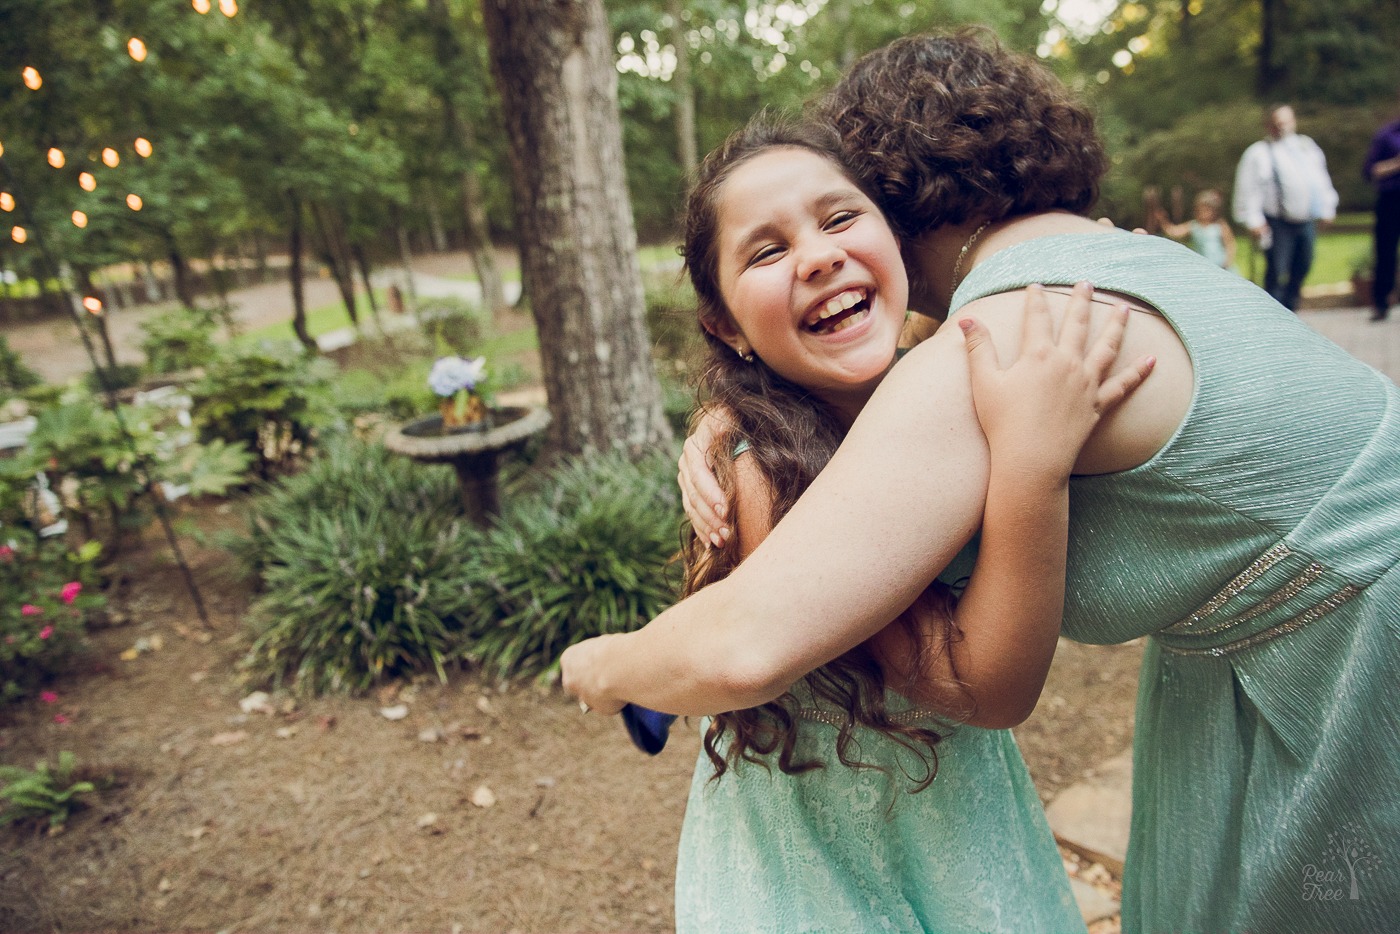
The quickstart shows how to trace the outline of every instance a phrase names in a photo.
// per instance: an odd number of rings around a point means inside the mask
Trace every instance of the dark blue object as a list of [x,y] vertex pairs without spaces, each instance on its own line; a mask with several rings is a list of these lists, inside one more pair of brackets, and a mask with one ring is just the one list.
[[677,719],[676,715],[662,713],[637,705],[629,703],[624,706],[621,712],[622,719],[634,744],[644,752],[650,755],[657,755],[664,747],[668,739],[670,726]]

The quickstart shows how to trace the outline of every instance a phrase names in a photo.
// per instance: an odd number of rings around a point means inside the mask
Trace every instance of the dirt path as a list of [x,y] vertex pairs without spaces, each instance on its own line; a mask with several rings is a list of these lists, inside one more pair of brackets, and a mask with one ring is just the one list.
[[[32,369],[51,382],[62,382],[91,370],[87,355],[70,319],[64,318],[4,326],[3,333],[11,346]],[[283,280],[231,291],[232,316],[241,330],[249,330],[293,319],[293,303],[289,285]],[[413,266],[415,282],[422,295],[458,294],[466,296],[474,295],[475,285],[461,278],[471,272],[470,258],[463,251],[414,257]],[[113,311],[107,323],[119,363],[140,363],[141,322],[174,306],[170,303]],[[340,296],[333,280],[317,276],[305,280],[306,307],[313,308],[337,302]],[[375,274],[376,284],[403,281],[403,267],[386,267]],[[499,259],[504,268],[514,268],[514,255],[502,250]]]

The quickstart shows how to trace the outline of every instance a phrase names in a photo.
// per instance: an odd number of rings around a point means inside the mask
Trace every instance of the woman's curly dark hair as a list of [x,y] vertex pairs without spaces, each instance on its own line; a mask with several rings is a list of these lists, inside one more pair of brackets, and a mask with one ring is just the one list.
[[839,132],[849,165],[879,192],[878,201],[900,237],[911,240],[932,229],[978,219],[992,221],[1050,209],[1084,213],[1094,204],[1108,163],[1091,114],[1050,71],[1031,58],[1005,49],[989,30],[969,29],[949,34],[927,34],[904,37],[863,56],[813,109],[812,118],[830,124]]
[[[830,129],[761,113],[704,159],[687,202],[683,255],[698,298],[698,315],[709,352],[697,385],[706,409],[728,413],[729,430],[720,433],[709,454],[722,487],[732,495],[734,488],[733,454],[738,440],[748,441],[749,453],[772,491],[771,521],[776,526],[834,453],[845,432],[843,424],[821,399],[771,370],[761,359],[745,361],[712,333],[715,324],[730,315],[718,284],[716,251],[720,189],[734,170],[750,159],[775,148],[801,148],[828,159],[869,196],[874,196],[845,165],[839,141]],[[834,744],[838,760],[847,767],[866,766],[857,756],[856,727],[875,730],[921,757],[927,767],[922,776],[910,776],[915,791],[928,787],[937,773],[936,745],[945,734],[925,723],[895,720],[885,704],[888,680],[870,649],[859,646],[806,676],[807,690],[825,706],[848,713]],[[798,761],[795,749],[801,723],[799,699],[789,692],[768,705],[716,715],[703,741],[717,778],[741,759],[759,763],[776,751],[779,770],[793,774],[821,767],[820,761]],[[712,550],[687,526],[683,551],[686,568],[686,596],[728,575],[739,562],[734,547]],[[937,583],[920,598],[924,608],[947,620],[945,633],[930,646],[909,615],[900,618],[918,672],[956,637],[951,612],[953,596]],[[719,748],[727,733],[733,737],[723,754]]]

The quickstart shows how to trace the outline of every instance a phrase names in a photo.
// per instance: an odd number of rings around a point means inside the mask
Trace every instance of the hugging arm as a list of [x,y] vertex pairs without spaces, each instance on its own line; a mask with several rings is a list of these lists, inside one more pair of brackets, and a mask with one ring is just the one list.
[[[966,625],[978,632],[953,659],[959,677],[988,687],[974,695],[978,703],[997,704],[998,686],[1012,680],[1029,682],[1029,693],[988,714],[1012,722],[1034,706],[1058,629],[1063,583],[1066,495],[1059,496],[1075,456],[1102,410],[1092,408],[1078,428],[1060,424],[1061,415],[1027,406],[1022,367],[982,366],[990,410],[974,409],[968,352],[957,328],[946,328],[911,353],[886,377],[826,469],[768,537],[731,575],[684,600],[638,632],[600,637],[569,648],[562,662],[564,686],[601,712],[615,712],[627,700],[677,714],[706,714],[753,706],[772,700],[806,673],[872,636],[914,601],[980,525],[992,469],[980,414],[1009,458],[996,483],[991,521],[1000,525],[978,570],[986,584],[970,586],[959,612],[978,615]],[[1023,640],[1025,619],[1039,632],[1024,661],[1007,657],[1002,646]],[[1057,458],[1047,459],[1040,449],[1048,428],[1075,436],[1072,446],[1059,442]],[[1024,358],[1041,363],[1036,338],[1028,326]],[[1088,291],[1079,289],[1074,300],[1087,329]],[[1003,584],[986,572],[988,562],[1006,568]],[[1050,331],[1041,296],[1037,319]],[[1047,534],[1060,543],[1054,548],[1039,547]],[[1055,493],[1048,506],[1040,500],[1048,487]],[[1036,586],[1022,586],[1025,574],[1035,575]]]

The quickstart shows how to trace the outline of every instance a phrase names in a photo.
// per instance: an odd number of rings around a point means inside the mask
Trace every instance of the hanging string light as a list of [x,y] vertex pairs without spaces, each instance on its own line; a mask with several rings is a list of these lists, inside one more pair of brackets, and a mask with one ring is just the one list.
[[61,168],[65,165],[66,161],[65,157],[62,151],[57,148],[49,148],[47,155],[47,162],[54,168]]
[[74,225],[81,229],[86,227],[88,223],[88,216],[83,212],[79,210],[72,211],[71,219]]
[[104,164],[111,168],[116,168],[120,161],[119,155],[115,149],[109,147],[103,149],[101,157]]
[[192,0],[192,5],[196,12],[200,14],[208,14],[211,9],[211,5],[210,0]]
[[138,62],[144,61],[147,56],[147,49],[145,44],[140,38],[132,37],[127,44],[127,49],[129,54],[132,59]]
[[126,200],[127,206],[133,211],[140,211],[143,207],[143,200],[137,195],[133,193],[127,195]]
[[22,244],[26,242],[28,238],[27,231],[22,226],[14,226],[11,231],[12,240],[17,243]]
[[100,314],[103,309],[103,304],[101,300],[94,296],[87,296],[82,299],[82,304],[85,310],[94,315]]
[[41,76],[37,69],[31,66],[26,66],[22,72],[22,79],[27,88],[33,91],[37,91],[42,85],[43,81]]
[[235,0],[219,0],[219,8],[221,13],[226,17],[231,18],[237,14],[238,10],[238,6]]
[[8,192],[0,192],[0,210],[11,212],[15,209],[15,202],[13,196]]
[[80,187],[84,190],[90,192],[94,191],[96,186],[96,181],[94,176],[88,172],[81,172],[78,178]]
[[134,142],[134,148],[138,155],[144,158],[150,156],[154,150],[149,140],[143,137],[138,137]]

